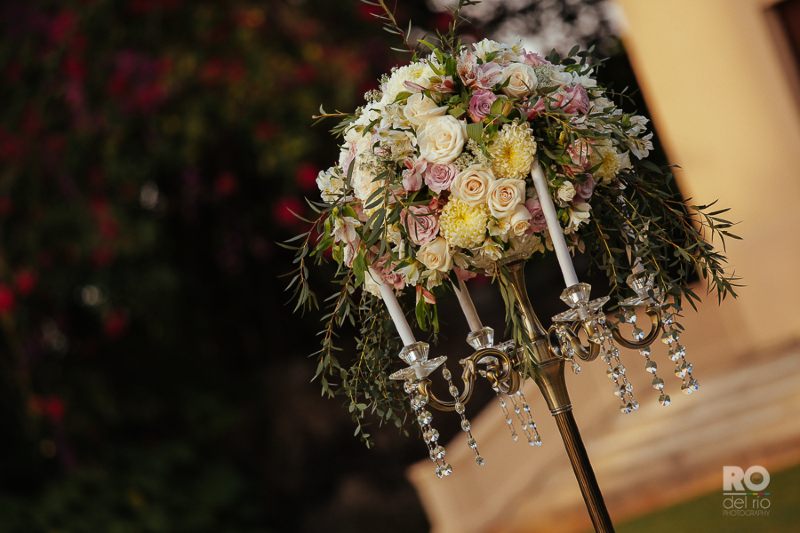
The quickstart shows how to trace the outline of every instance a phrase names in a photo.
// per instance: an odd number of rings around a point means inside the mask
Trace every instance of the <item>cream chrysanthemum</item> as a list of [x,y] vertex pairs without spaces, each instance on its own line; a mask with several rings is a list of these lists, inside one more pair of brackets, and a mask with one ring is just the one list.
[[439,221],[441,233],[452,246],[464,248],[474,248],[483,242],[486,231],[488,219],[488,211],[485,205],[470,205],[458,199],[451,198],[442,211]]
[[515,122],[503,127],[489,147],[489,153],[493,171],[498,178],[509,178],[524,179],[530,171],[536,152],[536,144],[531,131],[527,123],[522,124]]

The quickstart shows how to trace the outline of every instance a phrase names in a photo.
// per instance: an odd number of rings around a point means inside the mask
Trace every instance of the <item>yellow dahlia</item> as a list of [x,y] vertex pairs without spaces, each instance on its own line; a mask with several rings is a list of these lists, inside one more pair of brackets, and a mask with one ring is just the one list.
[[536,152],[536,144],[531,131],[527,123],[514,122],[503,126],[488,149],[493,171],[498,178],[509,178],[524,179],[530,172]]
[[488,211],[485,205],[470,205],[463,201],[452,197],[443,209],[439,221],[441,233],[451,245],[463,248],[474,248],[483,242],[486,231],[488,219]]

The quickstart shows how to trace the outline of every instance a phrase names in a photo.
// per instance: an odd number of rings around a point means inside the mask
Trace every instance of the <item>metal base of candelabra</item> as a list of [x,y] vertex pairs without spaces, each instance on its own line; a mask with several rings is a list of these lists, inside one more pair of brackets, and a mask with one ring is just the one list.
[[613,532],[614,528],[584,445],[577,425],[571,410],[567,410],[553,415],[561,435],[567,453],[593,525],[597,532]]
[[524,272],[524,262],[518,261],[506,265],[501,276],[509,288],[529,341],[526,345],[525,352],[533,368],[534,378],[555,419],[594,528],[599,532],[613,532],[614,528],[572,412],[572,408],[566,385],[564,373],[565,367],[564,360],[555,354],[549,338],[533,309],[525,287]]

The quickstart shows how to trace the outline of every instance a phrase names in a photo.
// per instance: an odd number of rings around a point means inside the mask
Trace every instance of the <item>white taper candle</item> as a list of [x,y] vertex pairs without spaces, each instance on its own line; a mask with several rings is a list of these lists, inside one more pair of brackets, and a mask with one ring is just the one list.
[[394,324],[401,338],[404,345],[407,346],[415,343],[416,341],[410,326],[406,319],[403,311],[394,293],[393,289],[384,283],[379,273],[370,267],[369,273],[380,288],[381,296],[388,310]]
[[540,165],[537,160],[531,173],[543,213],[545,217],[549,234],[559,263],[566,286],[569,287],[579,283],[564,236],[563,230],[558,220],[556,211],[548,186],[545,176]]
[[473,301],[471,297],[464,281],[459,278],[457,285],[454,285],[454,289],[460,305],[469,325],[470,331],[473,332],[481,330],[483,326],[479,317]]

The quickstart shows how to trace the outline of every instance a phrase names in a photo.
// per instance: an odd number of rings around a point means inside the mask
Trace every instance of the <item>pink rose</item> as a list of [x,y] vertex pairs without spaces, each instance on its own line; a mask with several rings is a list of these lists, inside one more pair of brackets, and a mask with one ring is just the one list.
[[577,183],[573,186],[575,186],[576,195],[574,200],[577,202],[586,202],[590,200],[592,196],[595,186],[595,182],[590,175],[583,183]]
[[403,275],[393,269],[392,265],[388,263],[389,256],[387,255],[375,262],[372,266],[379,274],[385,284],[391,287],[395,290],[402,290],[405,286],[405,281]]
[[417,191],[421,188],[423,181],[423,173],[424,173],[428,163],[423,159],[412,160],[406,159],[405,163],[406,169],[402,171],[402,185],[405,190],[410,192]]
[[531,66],[549,65],[552,64],[539,54],[534,52],[524,52],[522,55],[523,62]]
[[434,240],[437,236],[439,232],[439,220],[434,209],[429,206],[411,206],[403,212],[403,217],[408,233],[410,239],[414,244],[421,245],[426,244]]
[[468,113],[473,122],[481,122],[490,112],[491,107],[497,96],[491,91],[480,89],[474,92],[469,102],[469,106]]
[[532,198],[527,200],[525,204],[532,217],[530,221],[530,230],[534,232],[540,232],[545,230],[547,226],[546,220],[539,200]]
[[580,84],[562,87],[558,93],[556,99],[556,105],[561,108],[566,113],[572,114],[576,113],[583,114],[587,113],[589,108],[589,98],[586,89]]
[[457,173],[457,167],[451,164],[433,164],[428,166],[424,175],[424,180],[426,184],[430,189],[438,194],[449,189]]

